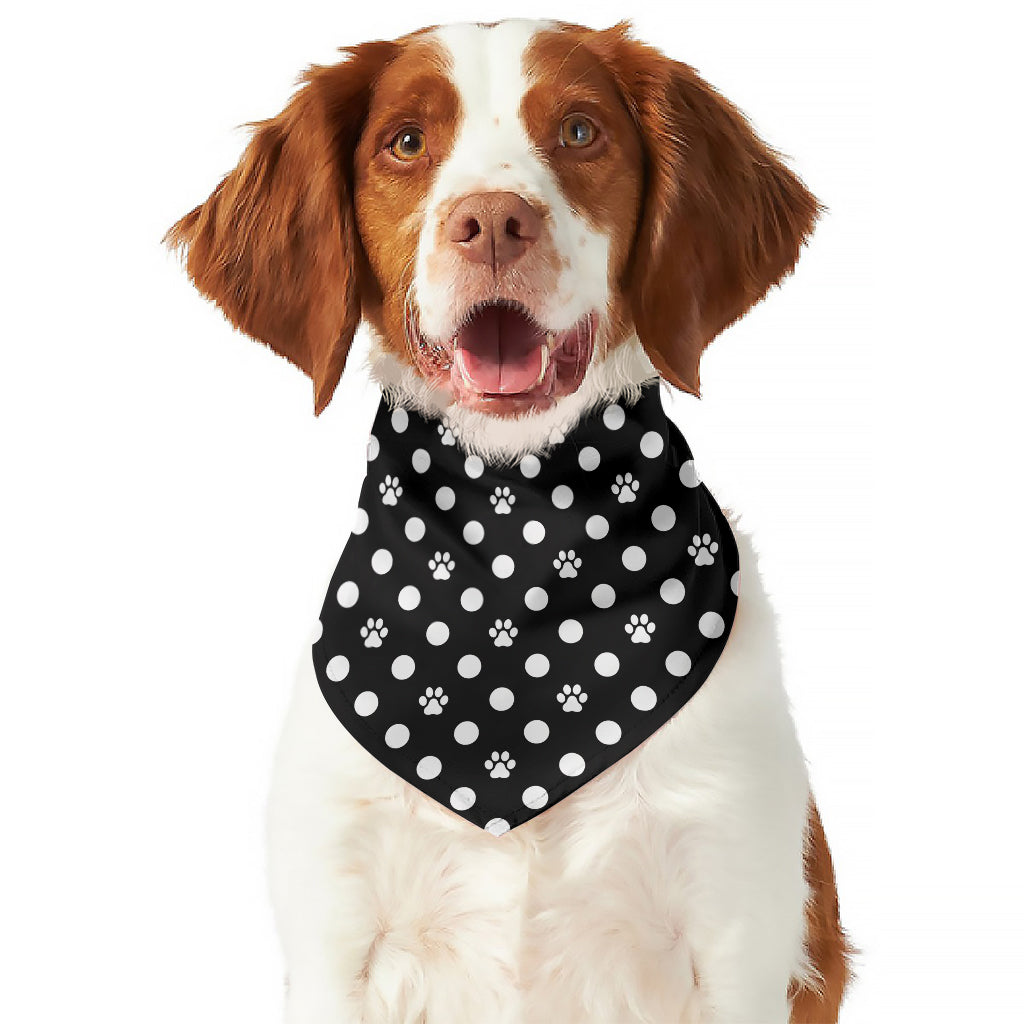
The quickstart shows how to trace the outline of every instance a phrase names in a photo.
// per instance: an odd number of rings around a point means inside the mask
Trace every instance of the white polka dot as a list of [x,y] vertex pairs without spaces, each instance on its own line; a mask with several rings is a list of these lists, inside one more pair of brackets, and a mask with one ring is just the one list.
[[425,534],[425,525],[422,519],[414,516],[407,520],[405,527],[405,534],[410,541],[417,542],[422,539]]
[[451,510],[455,503],[455,494],[451,487],[443,486],[436,491],[435,500],[437,507],[443,511]]
[[662,532],[665,532],[672,529],[676,521],[676,515],[674,510],[670,506],[662,504],[658,506],[652,514],[651,520],[654,528]]
[[544,807],[548,800],[548,793],[542,786],[530,786],[523,792],[522,799],[525,806],[531,809],[538,809]]
[[536,520],[531,520],[523,526],[523,536],[526,541],[531,544],[537,544],[544,540],[546,532],[543,524]]
[[568,485],[560,484],[554,488],[551,495],[552,501],[556,508],[565,509],[571,506],[574,497],[572,489]]
[[687,487],[692,488],[699,486],[701,479],[698,471],[693,460],[688,460],[681,465],[679,472],[680,481]]
[[620,740],[622,733],[621,728],[617,722],[610,720],[605,720],[598,724],[595,730],[596,738],[602,743],[609,745],[615,744]]
[[540,587],[532,587],[526,592],[524,600],[526,605],[530,610],[539,611],[545,608],[548,602],[548,596],[546,591]]
[[593,471],[599,466],[601,458],[600,454],[596,448],[592,446],[586,446],[578,453],[578,461],[581,468],[585,471]]
[[541,465],[539,459],[534,455],[531,454],[524,457],[520,463],[520,470],[525,478],[530,478],[536,477],[540,471]]
[[368,526],[369,520],[367,512],[360,507],[356,509],[351,532],[357,535],[363,534]]
[[613,404],[605,409],[603,415],[603,422],[608,429],[617,430],[622,426],[625,421],[625,412],[619,405]]
[[323,624],[319,619],[314,628],[312,643],[315,644],[320,640],[323,634]]
[[616,595],[613,587],[607,584],[600,584],[593,589],[591,596],[592,601],[596,607],[604,609],[612,607],[615,603]]
[[505,711],[512,707],[514,700],[514,695],[511,689],[507,687],[498,687],[493,690],[490,695],[489,700],[491,707],[498,711]]
[[425,449],[419,448],[414,451],[411,461],[414,470],[419,473],[424,473],[430,468],[431,460],[429,453]]
[[466,542],[472,545],[478,544],[484,539],[485,531],[483,526],[479,521],[471,520],[465,526],[463,530],[463,536]]
[[482,607],[484,601],[482,592],[478,588],[470,587],[463,591],[460,602],[463,609],[470,612],[474,612],[478,610]]
[[588,518],[585,528],[587,535],[592,539],[599,540],[604,538],[609,533],[609,524],[606,518],[600,515],[593,515]]
[[691,660],[685,652],[676,650],[669,653],[666,658],[665,665],[668,672],[672,675],[678,677],[682,677],[688,674],[691,668]]
[[392,412],[391,421],[392,429],[397,433],[402,433],[408,428],[409,419],[407,411],[403,407],[398,407]]
[[385,742],[387,746],[393,749],[397,749],[403,747],[408,741],[410,737],[410,730],[403,724],[394,724],[388,728],[385,734]]
[[503,818],[497,817],[488,821],[484,829],[494,836],[501,836],[510,830],[510,826],[507,820]]
[[738,570],[731,576],[730,587],[734,595],[739,596],[740,578],[740,574]]
[[460,676],[467,679],[474,678],[478,675],[481,669],[481,662],[480,658],[474,655],[466,655],[459,659],[457,667]]
[[359,587],[353,580],[346,580],[339,588],[337,592],[337,601],[341,607],[348,608],[354,606],[358,599],[359,595]]
[[559,636],[562,641],[569,644],[575,644],[582,638],[583,630],[581,623],[577,620],[573,619],[566,619],[560,625],[558,631]]
[[512,575],[515,569],[515,562],[508,554],[502,554],[495,557],[492,563],[492,570],[495,576],[501,579],[507,579]]
[[402,609],[407,611],[415,609],[420,604],[420,592],[415,586],[407,585],[400,590],[398,597],[398,601],[399,605]]
[[668,604],[673,605],[679,604],[683,599],[685,595],[685,586],[678,578],[668,578],[661,585],[659,593],[663,601]]
[[466,473],[470,478],[475,479],[480,477],[484,470],[484,464],[481,458],[475,454],[467,457],[465,461],[464,468]]
[[632,691],[630,699],[634,707],[642,711],[648,711],[652,710],[657,702],[657,697],[655,691],[650,687],[646,685],[642,685],[637,687]]
[[413,657],[406,655],[400,655],[392,662],[392,673],[396,679],[403,680],[409,678],[413,673],[415,669],[415,663]]
[[393,563],[393,557],[388,549],[380,548],[375,551],[371,560],[371,566],[376,573],[383,575],[391,570]]
[[469,787],[460,787],[453,791],[450,797],[450,803],[453,808],[458,811],[466,810],[474,805],[476,798],[475,792]]
[[429,780],[436,778],[440,773],[442,767],[441,762],[436,756],[429,755],[420,759],[417,765],[416,771],[418,776],[422,779]]
[[450,632],[448,625],[442,621],[433,621],[427,628],[426,633],[426,637],[429,643],[434,646],[439,646],[445,644],[449,638]]
[[567,753],[560,758],[559,765],[560,770],[565,776],[575,777],[581,774],[585,768],[585,762],[582,756],[577,753]]
[[619,668],[619,659],[614,653],[608,652],[603,652],[597,656],[594,662],[594,669],[601,675],[605,677],[610,677],[616,674]]
[[363,691],[357,696],[353,702],[353,708],[356,713],[362,717],[366,717],[374,713],[377,709],[379,702],[376,693],[369,691]]
[[463,721],[456,726],[453,734],[455,741],[462,745],[469,745],[476,741],[479,735],[479,728],[473,721]]
[[546,741],[550,733],[548,725],[543,720],[531,720],[524,728],[524,737],[528,742],[536,744]]
[[715,612],[708,612],[703,614],[699,620],[698,627],[701,633],[706,637],[711,639],[715,639],[723,635],[725,628],[725,624],[721,615]]
[[547,674],[549,667],[549,660],[542,654],[536,653],[529,656],[525,662],[525,669],[528,674],[535,678],[540,678]]
[[375,435],[370,434],[367,443],[367,461],[370,462],[374,461],[378,456],[380,448],[378,440]]
[[347,658],[342,655],[336,655],[329,660],[326,667],[326,674],[329,680],[339,682],[347,677],[349,670],[349,663]]
[[633,545],[625,549],[622,556],[622,563],[624,567],[631,571],[639,571],[645,566],[647,557],[644,549],[636,545]]
[[661,434],[655,431],[648,431],[643,436],[641,440],[640,447],[642,454],[648,458],[655,458],[660,455],[664,448],[664,440]]

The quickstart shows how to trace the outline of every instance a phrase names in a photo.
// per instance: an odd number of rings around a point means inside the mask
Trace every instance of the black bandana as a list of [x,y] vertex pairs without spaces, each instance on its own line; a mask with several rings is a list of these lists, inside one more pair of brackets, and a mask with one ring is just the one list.
[[317,677],[329,706],[358,742],[394,773],[473,823],[499,834],[539,814],[608,768],[674,716],[704,682],[724,648],[736,610],[739,553],[725,516],[699,478],[684,438],[667,418],[655,384],[632,406],[610,405],[592,412],[542,457],[529,455],[513,466],[494,468],[459,447],[454,425],[380,404],[369,441],[368,466],[352,536],[342,554],[321,614],[322,633],[312,648]]

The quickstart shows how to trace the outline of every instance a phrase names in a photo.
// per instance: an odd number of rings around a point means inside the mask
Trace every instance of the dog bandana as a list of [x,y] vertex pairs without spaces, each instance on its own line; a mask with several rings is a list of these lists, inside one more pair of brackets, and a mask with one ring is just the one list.
[[381,404],[368,442],[368,465],[352,536],[343,551],[324,604],[312,658],[322,691],[330,707],[356,740],[389,769],[465,819],[498,835],[538,815],[614,764],[674,716],[702,685],[724,649],[735,613],[739,583],[738,552],[726,517],[701,481],[681,432],[667,419],[657,385],[647,385],[634,405],[611,404],[590,413],[565,436],[557,432],[546,455],[528,455],[512,466],[494,467],[460,448],[456,424]]

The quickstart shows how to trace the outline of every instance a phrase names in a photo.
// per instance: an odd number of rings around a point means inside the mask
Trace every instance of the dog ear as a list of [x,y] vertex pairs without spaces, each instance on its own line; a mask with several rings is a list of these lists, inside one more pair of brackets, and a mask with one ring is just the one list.
[[317,415],[325,408],[338,384],[361,313],[358,280],[358,241],[352,197],[352,155],[365,119],[374,78],[393,56],[397,45],[380,41],[346,49],[348,59],[336,65],[313,67],[302,76],[300,89],[277,117],[253,125],[254,133],[237,167],[224,178],[206,202],[182,218],[167,232],[165,243],[184,252],[188,274],[200,292],[217,303],[233,325],[293,362],[313,380]]
[[812,231],[820,205],[795,174],[783,164],[778,154],[759,139],[743,115],[690,68],[628,37],[628,24],[596,33],[595,48],[609,66],[638,126],[645,154],[644,198],[626,291],[638,336],[659,372],[677,387],[699,395],[699,360],[707,345],[793,269],[802,245]]

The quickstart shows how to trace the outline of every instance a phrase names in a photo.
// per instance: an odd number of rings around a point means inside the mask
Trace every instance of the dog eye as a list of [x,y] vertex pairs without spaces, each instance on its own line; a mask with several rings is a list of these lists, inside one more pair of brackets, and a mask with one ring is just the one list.
[[588,117],[578,114],[574,114],[562,119],[559,136],[560,145],[571,148],[584,148],[592,145],[597,137],[598,131],[597,126]]
[[390,142],[389,149],[396,158],[404,162],[411,162],[426,154],[426,138],[422,130],[416,127],[407,127],[400,130]]

